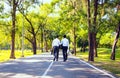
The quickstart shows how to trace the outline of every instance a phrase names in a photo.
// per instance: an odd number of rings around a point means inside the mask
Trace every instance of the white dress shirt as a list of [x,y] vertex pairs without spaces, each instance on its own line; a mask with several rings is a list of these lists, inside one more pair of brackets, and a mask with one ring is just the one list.
[[69,47],[69,40],[67,38],[63,38],[61,41],[62,46],[66,46]]
[[52,47],[57,46],[61,45],[60,44],[60,40],[57,38],[55,38],[52,43]]

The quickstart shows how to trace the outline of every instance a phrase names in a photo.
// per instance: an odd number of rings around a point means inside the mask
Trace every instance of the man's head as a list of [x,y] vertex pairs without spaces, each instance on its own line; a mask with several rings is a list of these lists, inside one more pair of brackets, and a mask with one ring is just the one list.
[[60,36],[56,35],[56,39],[57,38]]
[[66,38],[66,35],[62,36],[65,38]]

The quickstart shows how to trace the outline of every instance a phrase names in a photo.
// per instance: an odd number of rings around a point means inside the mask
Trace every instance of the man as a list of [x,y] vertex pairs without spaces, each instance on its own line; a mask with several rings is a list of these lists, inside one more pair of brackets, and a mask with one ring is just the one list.
[[58,38],[58,34],[55,39],[52,41],[52,45],[54,56],[53,62],[54,61],[58,61],[59,54],[59,50],[60,40]]
[[64,63],[67,59],[67,52],[69,48],[69,41],[66,37],[66,35],[64,35],[62,40],[61,41],[62,49],[63,55],[63,57],[64,61],[63,59]]

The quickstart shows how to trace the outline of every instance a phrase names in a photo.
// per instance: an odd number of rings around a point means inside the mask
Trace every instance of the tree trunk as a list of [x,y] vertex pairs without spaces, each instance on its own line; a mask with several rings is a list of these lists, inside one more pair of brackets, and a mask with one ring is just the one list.
[[45,40],[45,47],[47,53],[48,51],[48,44],[46,38]]
[[48,47],[46,34],[47,31],[45,31],[44,34],[45,45],[45,49],[47,53],[48,51]]
[[43,40],[43,28],[41,26],[41,52],[43,52],[43,45],[44,47]]
[[48,45],[46,37],[45,39],[45,49],[47,53],[48,51]]
[[93,46],[94,48],[93,43],[93,34],[91,28],[92,28],[91,25],[91,21],[90,16],[91,18],[90,13],[90,0],[88,0],[88,16],[87,14],[88,18],[88,36],[89,48],[89,54],[88,61],[94,61],[94,53]]
[[32,45],[33,49],[33,54],[36,55],[36,49],[37,45],[36,42],[36,38],[34,34]]
[[15,59],[15,51],[14,53],[15,45],[15,27],[16,15],[16,2],[17,1],[13,0],[13,5],[12,18],[12,29],[11,36],[12,40],[11,49],[11,53],[10,57],[11,59]]
[[97,57],[98,57],[97,48],[96,38],[96,34],[94,32],[93,36],[93,40],[94,48],[94,56]]
[[85,52],[86,48],[85,43],[83,43],[83,52]]
[[74,53],[76,56],[76,29],[74,24],[74,32],[73,30],[74,36]]
[[83,42],[81,48],[81,52],[85,52],[86,49],[85,42]]
[[41,48],[40,45],[41,47],[41,42],[42,41],[38,40],[38,47],[39,51]]
[[88,61],[94,61],[94,52],[93,39],[93,33],[89,32],[89,57]]
[[98,0],[94,0],[94,21],[93,19],[94,31],[93,38],[94,44],[93,42],[94,50],[94,56],[97,57],[98,57],[97,51],[96,40],[96,35],[97,33],[96,24],[97,26],[96,22],[97,14],[98,4]]
[[116,33],[115,39],[112,47],[111,60],[115,60],[115,56],[116,50],[115,52],[117,41],[118,43],[118,39],[120,34],[120,23],[119,21],[118,27]]

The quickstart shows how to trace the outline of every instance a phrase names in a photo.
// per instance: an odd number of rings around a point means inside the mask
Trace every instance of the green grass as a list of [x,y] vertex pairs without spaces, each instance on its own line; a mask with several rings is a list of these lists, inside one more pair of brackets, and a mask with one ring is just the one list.
[[[8,50],[0,50],[0,62],[4,62],[10,60],[10,52],[12,51]],[[20,50],[15,50],[15,56],[16,58],[20,58],[22,55],[22,51]],[[24,57],[33,55],[33,52],[30,50],[24,50]],[[37,51],[37,54],[40,54],[40,51]]]
[[[92,64],[96,66],[111,72],[117,76],[120,77],[120,49],[117,49],[116,52],[116,60],[115,61],[111,60],[110,61],[111,49],[105,48],[99,48],[98,51],[98,57],[96,57],[94,58],[94,62],[89,62]],[[86,61],[88,61],[88,52],[83,53],[85,52],[77,52],[77,57],[78,57]]]

